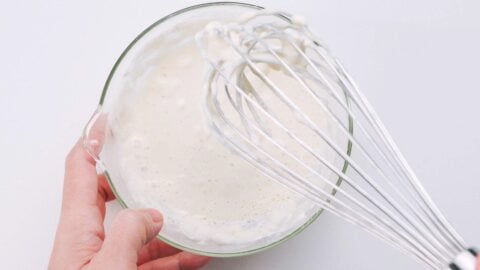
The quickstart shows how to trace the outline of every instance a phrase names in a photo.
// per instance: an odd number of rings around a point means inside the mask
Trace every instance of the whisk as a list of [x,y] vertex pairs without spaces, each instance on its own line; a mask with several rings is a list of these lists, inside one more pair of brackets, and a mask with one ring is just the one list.
[[223,143],[270,178],[312,201],[320,207],[352,223],[413,257],[431,269],[474,269],[477,253],[475,249],[467,247],[464,241],[446,220],[425,190],[370,104],[341,65],[312,33],[302,20],[283,12],[273,12],[264,10],[247,16],[235,23],[212,23],[196,36],[197,43],[210,68],[206,78],[205,105],[208,122],[213,131]]

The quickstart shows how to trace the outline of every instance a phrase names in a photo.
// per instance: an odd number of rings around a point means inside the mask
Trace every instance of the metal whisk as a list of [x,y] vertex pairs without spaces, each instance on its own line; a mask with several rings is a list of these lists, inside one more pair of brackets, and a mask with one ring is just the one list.
[[261,11],[245,17],[237,23],[223,24],[212,24],[197,35],[196,39],[204,57],[211,68],[207,75],[205,101],[206,114],[211,128],[225,144],[272,179],[309,199],[322,208],[358,226],[395,247],[412,256],[432,269],[475,269],[476,250],[467,247],[464,241],[449,224],[426,192],[371,106],[341,65],[315,37],[301,20],[282,12]]

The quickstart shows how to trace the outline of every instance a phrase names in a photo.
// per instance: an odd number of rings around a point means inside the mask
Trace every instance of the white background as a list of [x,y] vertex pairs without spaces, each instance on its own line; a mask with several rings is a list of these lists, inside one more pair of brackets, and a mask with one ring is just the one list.
[[[480,5],[478,1],[445,0],[403,1],[368,0],[278,1],[255,1],[272,9],[281,9],[303,15],[343,62],[379,113],[436,202],[457,229],[470,243],[480,245],[480,129],[479,125],[480,73]],[[0,13],[0,269],[44,269],[47,264],[60,208],[64,156],[80,134],[81,130],[96,106],[104,81],[117,57],[131,40],[149,24],[169,13],[200,1],[8,1],[2,0]],[[206,269],[212,270],[271,269],[423,269],[413,261],[366,234],[326,213],[301,235],[275,249],[253,256],[231,259],[215,259]],[[113,211],[118,211],[118,207],[109,207]]]

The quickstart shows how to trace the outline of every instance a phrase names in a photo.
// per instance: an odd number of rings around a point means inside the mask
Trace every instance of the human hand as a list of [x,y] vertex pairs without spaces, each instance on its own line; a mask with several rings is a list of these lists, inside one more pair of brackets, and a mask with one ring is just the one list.
[[61,213],[49,265],[50,270],[63,269],[109,269],[130,270],[134,269],[145,270],[149,269],[176,270],[197,269],[207,263],[210,258],[181,251],[162,242],[155,238],[162,226],[162,215],[154,209],[124,209],[114,219],[109,230],[105,233],[103,224],[105,215],[105,205],[107,201],[113,200],[114,196],[103,175],[97,175],[94,160],[82,147],[81,142],[77,142],[66,159],[65,175]]

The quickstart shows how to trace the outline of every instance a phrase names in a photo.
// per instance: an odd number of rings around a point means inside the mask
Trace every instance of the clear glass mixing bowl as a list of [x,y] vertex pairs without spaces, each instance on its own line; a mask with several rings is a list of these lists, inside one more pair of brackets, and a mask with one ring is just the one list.
[[[102,162],[101,155],[95,155],[93,148],[98,147],[98,143],[92,134],[92,127],[99,124],[99,118],[104,120],[109,117],[102,117],[109,114],[116,101],[122,88],[122,78],[128,71],[129,67],[136,56],[142,49],[164,33],[174,30],[177,27],[182,27],[182,23],[193,18],[203,18],[206,20],[227,21],[237,17],[247,12],[262,9],[262,7],[249,4],[234,2],[220,2],[216,3],[210,3],[193,6],[175,12],[159,20],[148,27],[135,38],[122,53],[113,67],[107,79],[103,89],[97,111],[87,125],[84,132],[84,144],[87,150],[94,155],[100,165],[103,165],[107,179],[119,203],[124,207],[134,206],[133,201],[126,190],[125,184],[120,177],[113,177],[112,170],[116,169]],[[321,210],[313,213],[302,225],[287,233],[265,242],[258,243],[247,247],[224,247],[220,248],[205,246],[191,241],[187,241],[179,236],[166,235],[161,232],[158,236],[159,239],[173,246],[190,252],[209,256],[220,257],[230,257],[247,255],[265,250],[277,245],[295,236],[308,226],[323,212]],[[346,146],[348,154],[350,153],[351,145]],[[101,123],[108,126],[108,121]],[[342,168],[346,170],[346,163]],[[336,185],[340,184],[340,180],[338,180]],[[203,27],[199,25],[199,30]]]

